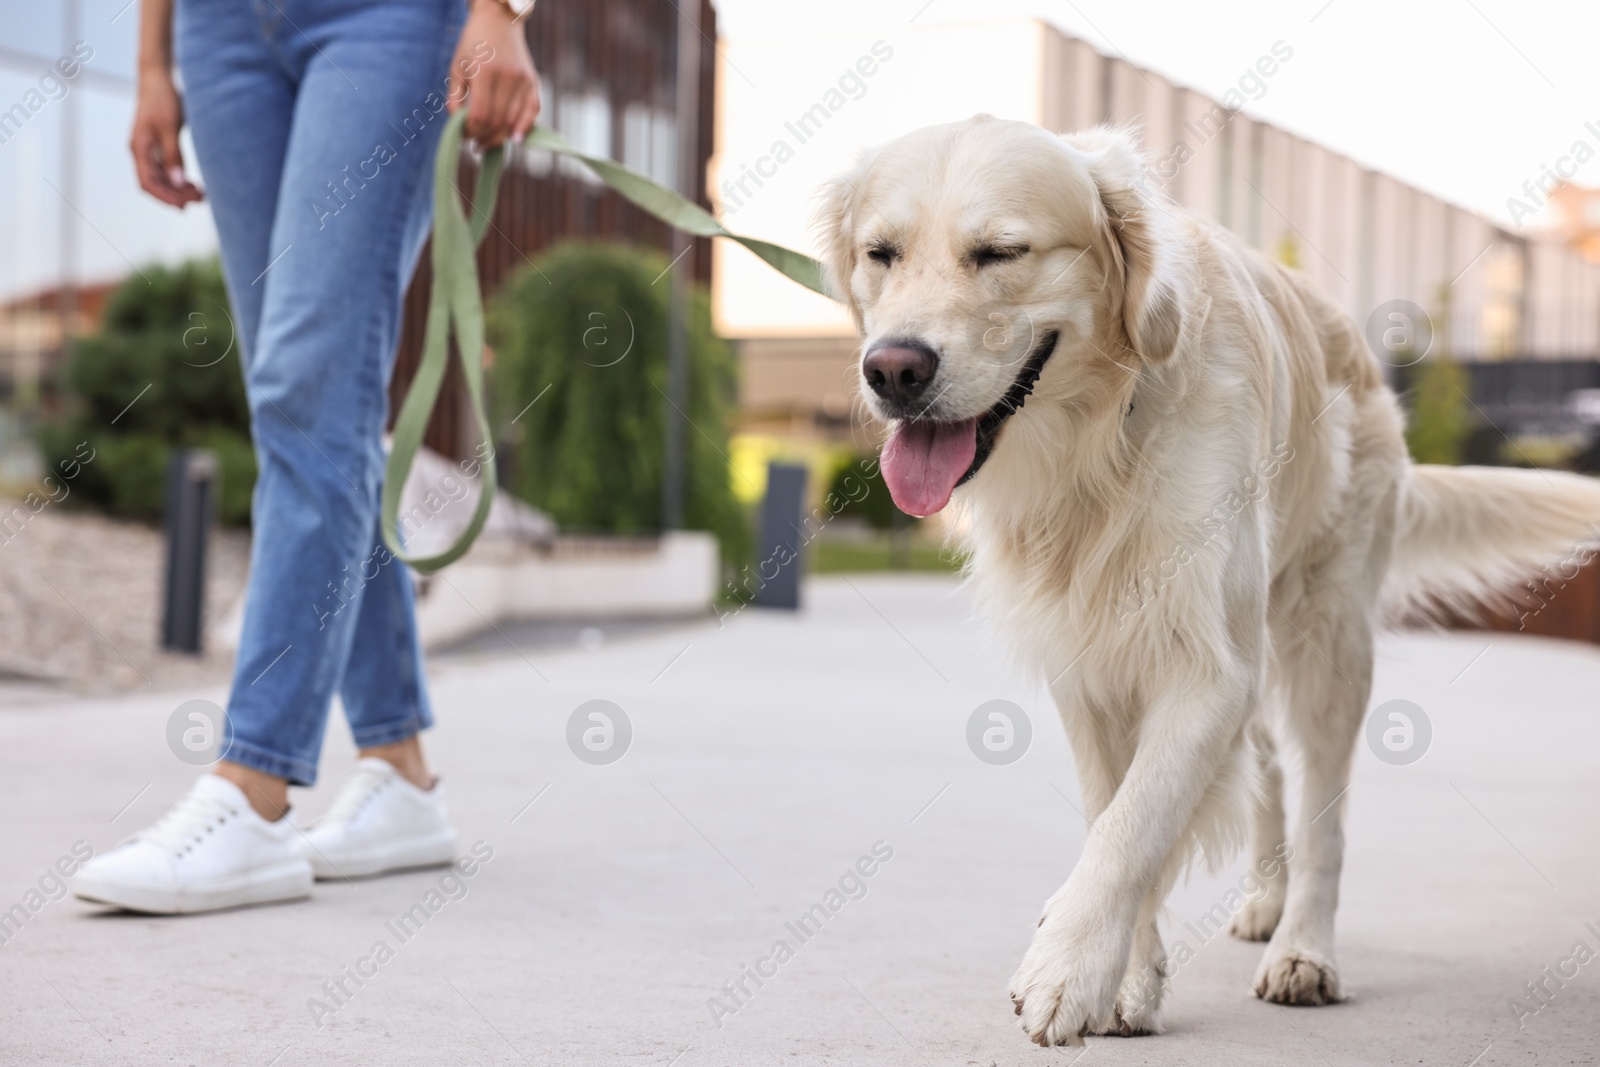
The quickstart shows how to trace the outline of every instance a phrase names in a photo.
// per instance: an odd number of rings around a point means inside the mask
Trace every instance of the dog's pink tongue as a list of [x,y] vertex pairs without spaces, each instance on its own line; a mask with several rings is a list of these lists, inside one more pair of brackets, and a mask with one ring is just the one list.
[[922,422],[903,420],[896,426],[881,454],[880,468],[895,504],[904,512],[919,517],[930,515],[946,506],[957,483],[970,467],[975,457],[977,423],[975,419],[958,422]]

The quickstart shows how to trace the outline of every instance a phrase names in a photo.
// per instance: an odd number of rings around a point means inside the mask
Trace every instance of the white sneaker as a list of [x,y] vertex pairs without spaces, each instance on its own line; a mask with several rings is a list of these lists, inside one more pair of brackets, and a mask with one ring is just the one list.
[[380,874],[405,869],[448,864],[456,858],[457,837],[450,823],[438,781],[430,790],[422,791],[405,779],[389,762],[377,757],[360,758],[328,811],[309,826],[304,833],[304,853],[318,879],[332,879]]
[[312,872],[301,851],[298,832],[285,817],[271,823],[255,812],[237,786],[213,774],[205,774],[161,819],[115,848],[88,861],[71,882],[77,898],[153,914],[189,913],[304,898],[312,891]]

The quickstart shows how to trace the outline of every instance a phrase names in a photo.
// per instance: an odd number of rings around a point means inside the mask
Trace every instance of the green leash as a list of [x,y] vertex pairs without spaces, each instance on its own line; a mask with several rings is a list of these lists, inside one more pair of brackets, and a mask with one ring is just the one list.
[[[502,147],[485,152],[480,169],[469,223],[455,182],[466,116],[464,108],[448,120],[436,155],[432,252],[432,284],[422,359],[396,420],[381,498],[381,528],[387,548],[397,558],[423,574],[432,573],[459,559],[470,547],[487,521],[498,480],[492,447],[481,464],[481,489],[472,518],[457,540],[441,553],[425,557],[407,556],[398,545],[400,493],[420,445],[446,371],[451,333],[457,337],[457,351],[481,442],[494,441],[484,402],[482,355],[484,347],[484,315],[474,252],[488,228],[505,159]],[[695,236],[723,237],[736,241],[790,279],[825,296],[819,264],[810,257],[778,245],[732,233],[713,216],[685,198],[612,161],[582,153],[555,132],[538,127],[525,138],[524,145],[577,159],[628,200],[671,226]]]

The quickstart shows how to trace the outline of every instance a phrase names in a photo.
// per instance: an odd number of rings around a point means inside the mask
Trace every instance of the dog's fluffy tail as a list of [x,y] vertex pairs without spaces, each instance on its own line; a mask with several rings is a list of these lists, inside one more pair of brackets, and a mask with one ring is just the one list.
[[1387,614],[1445,618],[1451,615],[1474,617],[1487,609],[1514,606],[1516,588],[1545,577],[1565,583],[1600,550],[1600,480],[1566,472],[1501,468],[1413,465],[1400,490],[1394,553],[1381,598]]

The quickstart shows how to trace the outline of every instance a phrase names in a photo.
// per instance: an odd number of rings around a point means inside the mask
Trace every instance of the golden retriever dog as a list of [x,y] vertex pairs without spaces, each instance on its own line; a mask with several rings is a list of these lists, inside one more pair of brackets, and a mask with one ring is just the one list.
[[[1334,944],[1347,784],[1371,689],[1375,629],[1390,612],[1474,603],[1591,543],[1600,513],[1600,483],[1568,473],[1418,466],[1406,454],[1401,409],[1356,326],[1304,276],[1246,249],[1236,237],[1151,191],[1134,137],[1113,128],[1060,137],[1025,123],[981,117],[916,131],[873,152],[822,190],[817,224],[829,285],[850,309],[862,340],[862,392],[873,414],[891,425],[880,467],[897,505],[919,517],[953,506],[981,611],[1025,663],[1047,680],[1073,750],[1090,829],[1079,863],[1048,902],[1009,991],[1024,1031],[1041,1045],[1078,1044],[1084,1035],[1157,1033],[1167,964],[1156,916],[1177,875],[1198,855],[1215,864],[1246,843],[1269,888],[1232,918],[1235,936],[1268,942],[1253,982],[1258,996],[1278,1004],[1321,1005],[1342,997]],[[1302,802],[1292,833],[1287,832],[1280,748],[1302,757]]]

